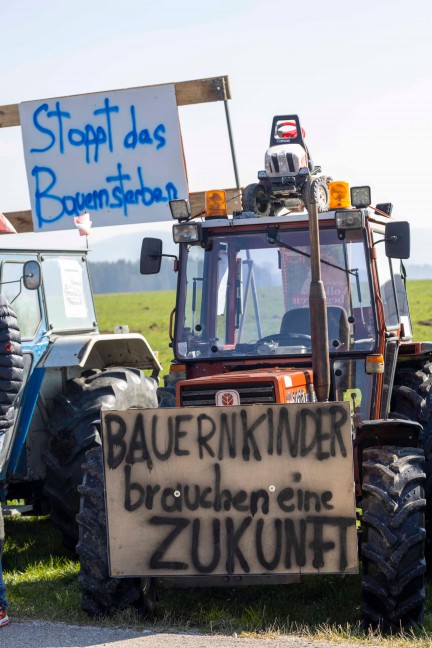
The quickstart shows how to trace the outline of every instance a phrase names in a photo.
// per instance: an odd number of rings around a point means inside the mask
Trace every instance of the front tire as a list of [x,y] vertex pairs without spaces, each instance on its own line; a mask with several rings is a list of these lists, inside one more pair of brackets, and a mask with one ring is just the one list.
[[112,578],[109,574],[106,519],[104,499],[104,488],[102,454],[102,447],[95,447],[87,452],[83,470],[83,483],[78,489],[81,496],[80,511],[77,517],[79,528],[79,541],[76,549],[80,559],[80,573],[78,579],[81,590],[81,608],[91,616],[114,613],[131,605],[135,606],[144,617],[153,614],[156,601],[155,578]]
[[422,450],[414,448],[384,447],[365,449],[363,457],[363,494],[362,507],[363,511],[362,556],[362,596],[361,611],[363,624],[385,631],[393,629],[398,630],[423,623],[425,592],[424,585],[425,562],[424,555],[424,515],[425,501],[423,495],[424,474],[423,470],[424,458]]
[[55,406],[48,429],[50,436],[46,457],[46,477],[44,487],[44,493],[50,501],[52,523],[62,534],[64,545],[74,551],[78,538],[78,527],[75,519],[79,509],[79,500],[78,487],[82,481],[81,467],[87,450],[101,443],[99,431],[101,407],[123,410],[135,407],[157,407],[156,385],[154,381],[144,376],[140,370],[128,368],[111,368],[106,370],[85,372],[82,376],[69,381],[66,385],[65,391],[56,398]]
[[428,572],[432,572],[432,362],[428,361],[421,366],[414,367],[406,365],[397,366],[394,381],[391,403],[391,411],[393,416],[419,422],[423,428],[422,445],[425,456],[425,463],[426,483],[425,487],[426,499],[426,558],[428,566]]

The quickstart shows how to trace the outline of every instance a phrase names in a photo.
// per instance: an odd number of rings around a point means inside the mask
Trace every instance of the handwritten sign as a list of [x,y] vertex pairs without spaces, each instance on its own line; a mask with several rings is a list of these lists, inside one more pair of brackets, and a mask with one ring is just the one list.
[[112,576],[239,574],[357,573],[357,550],[350,417],[348,403],[313,403],[268,406],[195,408],[116,411],[103,411],[103,443],[110,563]]
[[85,212],[90,213],[94,226],[128,224],[167,220],[171,217],[167,201],[188,196],[174,85],[157,86],[21,103],[20,110],[24,150],[35,232],[74,228],[73,218]]

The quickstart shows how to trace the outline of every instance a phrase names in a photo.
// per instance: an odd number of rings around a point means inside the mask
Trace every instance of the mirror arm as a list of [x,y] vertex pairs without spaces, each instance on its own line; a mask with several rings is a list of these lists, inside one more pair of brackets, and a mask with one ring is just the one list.
[[174,259],[174,272],[178,272],[178,262],[179,264],[178,257],[175,255],[165,254],[161,254],[161,257],[172,258]]
[[374,242],[372,247],[376,246],[378,243],[387,242],[396,242],[398,239],[398,237],[394,235],[388,238],[384,238]]

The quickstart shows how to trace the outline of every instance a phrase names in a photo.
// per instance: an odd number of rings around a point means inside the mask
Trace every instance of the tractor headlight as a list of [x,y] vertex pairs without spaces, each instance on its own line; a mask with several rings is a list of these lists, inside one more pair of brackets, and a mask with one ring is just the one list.
[[192,243],[199,242],[201,238],[201,225],[198,223],[189,223],[185,224],[178,224],[173,226],[173,239],[175,243]]
[[349,210],[345,211],[336,211],[335,214],[336,227],[338,230],[355,229],[359,229],[363,227],[364,223],[364,219],[363,214],[361,210]]

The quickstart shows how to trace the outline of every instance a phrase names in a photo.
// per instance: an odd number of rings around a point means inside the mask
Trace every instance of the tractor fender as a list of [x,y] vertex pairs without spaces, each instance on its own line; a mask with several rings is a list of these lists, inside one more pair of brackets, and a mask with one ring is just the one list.
[[49,369],[49,368],[78,367],[83,370],[90,369],[102,369],[112,366],[126,366],[152,371],[152,377],[159,383],[159,375],[162,368],[155,354],[144,336],[136,333],[126,334],[99,334],[95,334],[63,336],[51,336],[49,345],[38,364],[38,368]]
[[416,421],[400,418],[389,418],[387,419],[382,419],[363,421],[358,425],[355,443],[356,447],[370,447],[388,445],[403,447],[421,447],[422,432],[423,430],[422,425]]
[[422,443],[423,427],[419,422],[400,418],[390,418],[388,419],[382,419],[363,421],[358,425],[357,430],[356,437],[354,441],[354,453],[361,476],[362,472],[363,452],[366,448],[388,446],[422,448]]

